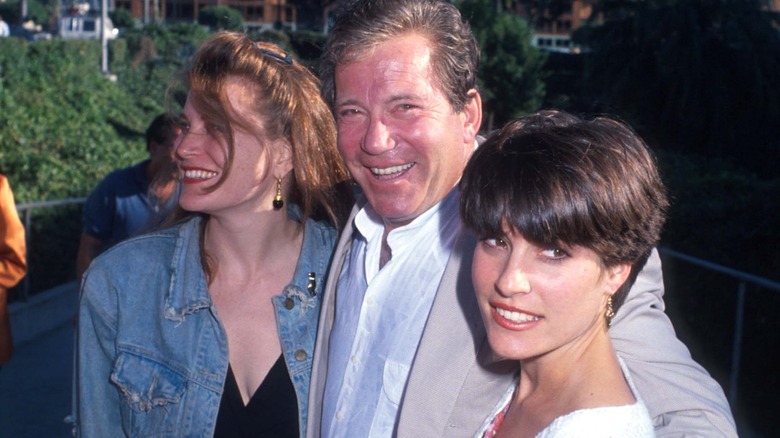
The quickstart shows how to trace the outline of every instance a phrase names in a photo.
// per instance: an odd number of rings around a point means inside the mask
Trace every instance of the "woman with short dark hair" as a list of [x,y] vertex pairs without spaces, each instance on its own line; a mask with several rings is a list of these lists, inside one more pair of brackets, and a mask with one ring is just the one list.
[[668,203],[653,157],[644,142],[625,124],[605,116],[588,121],[560,111],[543,111],[512,122],[478,148],[468,164],[462,180],[461,214],[466,225],[479,237],[471,273],[491,349],[499,356],[519,361],[519,377],[487,420],[477,436],[589,436],[654,437],[650,417],[608,335],[608,325],[659,239]]

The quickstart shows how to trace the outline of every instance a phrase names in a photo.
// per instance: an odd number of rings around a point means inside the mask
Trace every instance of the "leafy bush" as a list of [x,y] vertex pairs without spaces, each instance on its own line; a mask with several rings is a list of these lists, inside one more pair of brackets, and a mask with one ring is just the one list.
[[580,28],[575,36],[578,41],[593,50],[587,58],[584,80],[585,101],[590,102],[590,111],[618,111],[662,144],[674,146],[674,150],[726,158],[769,176],[776,175],[775,161],[765,157],[777,156],[780,130],[780,34],[777,30],[777,14],[766,11],[766,1],[754,0],[728,1],[693,0],[683,1],[649,0],[638,2],[601,2],[602,11],[609,19],[600,25]]
[[[0,4],[0,15],[6,23],[21,25],[21,9],[19,0],[13,0],[1,3]],[[35,23],[43,25],[47,23],[50,15],[49,10],[46,5],[47,3],[36,0],[28,0],[28,8],[27,19],[32,19]]]
[[320,32],[302,31],[290,33],[290,43],[294,52],[297,53],[301,60],[310,64],[311,65],[315,64],[320,58],[327,36]]
[[209,27],[214,30],[243,30],[243,18],[240,12],[233,8],[226,6],[208,6],[200,10],[198,18],[199,24]]
[[[128,166],[146,157],[143,134],[150,121],[167,107],[165,92],[172,78],[182,69],[207,32],[199,25],[181,25],[168,28],[154,26],[129,30],[126,35],[110,43],[110,66],[117,79],[114,83],[100,73],[101,46],[98,40],[60,40],[29,42],[12,38],[0,38],[0,166],[8,176],[19,203],[87,196],[99,180],[115,168]],[[35,209],[30,232],[30,281],[33,292],[73,279],[80,230],[81,208]],[[170,109],[178,109],[175,100]]]
[[149,115],[138,110],[134,97],[123,90],[120,84],[108,81],[102,76],[99,69],[101,52],[99,42],[92,40],[67,41],[56,39],[31,43],[18,40],[0,41],[0,68],[3,87],[1,99],[3,119],[0,123],[0,160],[15,185],[19,202],[79,196],[89,192],[96,180],[104,175],[119,163],[130,162],[142,156],[144,150],[137,138],[129,143],[117,130],[121,125],[133,132],[142,132]]
[[485,0],[462,0],[459,4],[460,10],[472,26],[481,51],[481,65],[479,75],[481,85],[480,89],[485,115],[485,126],[488,130],[497,129],[510,120],[537,110],[542,102],[545,93],[543,68],[546,58],[546,54],[531,46],[532,29],[525,20],[513,14],[497,12],[493,1]]
[[109,12],[109,17],[115,27],[120,29],[131,28],[135,27],[136,21],[128,9],[118,8],[113,11]]
[[[703,160],[679,153],[664,151],[659,154],[661,169],[672,200],[672,206],[662,245],[693,256],[775,281],[780,281],[780,259],[774,250],[780,243],[780,204],[771,200],[780,199],[780,178],[762,179],[723,160]],[[678,335],[690,349],[693,356],[729,391],[735,315],[738,280],[667,257],[664,261],[664,280],[667,290],[665,297],[667,312],[674,322]],[[780,293],[750,285],[746,290],[745,316],[738,398],[731,405],[739,426],[750,424],[753,432],[770,434],[774,428],[767,421],[780,407],[780,402],[775,395],[780,383],[773,370],[780,364],[780,338],[774,335],[780,328],[780,322],[775,316],[780,306]],[[762,391],[744,390],[758,386],[766,388]]]
[[763,179],[726,161],[713,159],[705,161],[685,154],[663,151],[660,155],[660,161],[672,200],[672,206],[663,242],[676,250],[756,275],[780,281],[780,259],[773,250],[780,242],[780,233],[777,226],[780,222],[780,203],[767,201],[780,199],[780,178]]

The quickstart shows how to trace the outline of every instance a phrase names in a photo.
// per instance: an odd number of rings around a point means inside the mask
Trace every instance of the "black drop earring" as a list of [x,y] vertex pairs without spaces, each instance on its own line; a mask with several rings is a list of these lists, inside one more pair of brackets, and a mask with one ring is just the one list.
[[284,206],[284,202],[282,196],[281,183],[281,179],[277,177],[277,188],[275,197],[272,204],[275,210],[279,210]]

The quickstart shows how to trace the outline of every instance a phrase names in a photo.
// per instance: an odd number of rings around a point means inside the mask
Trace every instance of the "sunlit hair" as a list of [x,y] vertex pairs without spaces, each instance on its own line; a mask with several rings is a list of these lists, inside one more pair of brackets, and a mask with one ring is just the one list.
[[[286,139],[292,148],[293,164],[293,178],[289,200],[300,207],[302,214],[301,224],[310,217],[327,219],[336,226],[341,226],[351,204],[348,185],[348,172],[336,148],[336,128],[331,113],[319,93],[319,82],[309,70],[276,45],[264,42],[254,42],[241,32],[219,32],[204,41],[194,55],[186,80],[189,98],[207,126],[211,127],[228,144],[225,170],[211,190],[216,190],[228,177],[235,154],[234,131],[238,128],[266,140]],[[252,114],[236,114],[230,110],[226,87],[229,78],[237,79],[246,92],[255,96]],[[257,126],[256,120],[263,120],[263,126]]]
[[603,117],[587,120],[560,111],[542,111],[509,123],[479,147],[467,165],[460,184],[461,196],[460,212],[466,226],[481,238],[502,236],[504,222],[537,246],[583,246],[598,253],[604,268],[626,263],[633,265],[628,279],[613,297],[613,307],[618,308],[659,239],[668,205],[665,190],[652,155],[645,143],[626,125],[612,118]]
[[399,36],[409,34],[418,34],[427,38],[433,51],[432,68],[439,87],[447,97],[454,111],[460,112],[473,96],[472,90],[477,88],[477,73],[480,55],[477,43],[468,24],[462,20],[460,13],[452,4],[439,0],[357,0],[347,4],[338,11],[334,26],[331,28],[320,65],[320,77],[322,81],[322,95],[331,106],[335,100],[335,72],[337,67],[356,61],[382,43]]

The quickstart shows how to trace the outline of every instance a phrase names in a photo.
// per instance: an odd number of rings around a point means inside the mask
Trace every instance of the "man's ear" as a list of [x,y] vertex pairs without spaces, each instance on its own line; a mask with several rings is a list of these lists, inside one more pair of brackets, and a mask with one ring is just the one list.
[[462,111],[464,126],[464,143],[468,143],[473,142],[477,135],[481,126],[482,114],[482,105],[481,96],[476,89],[469,90],[470,99],[466,102]]

